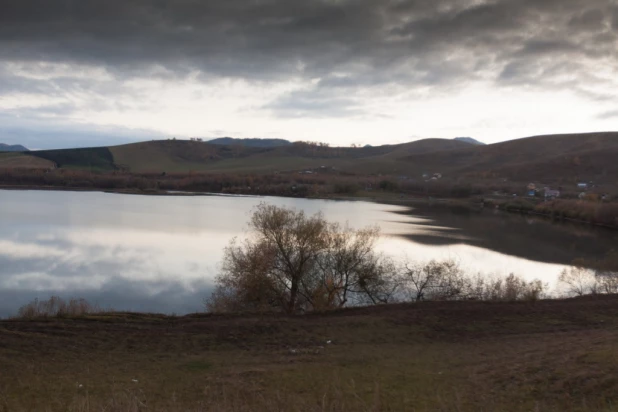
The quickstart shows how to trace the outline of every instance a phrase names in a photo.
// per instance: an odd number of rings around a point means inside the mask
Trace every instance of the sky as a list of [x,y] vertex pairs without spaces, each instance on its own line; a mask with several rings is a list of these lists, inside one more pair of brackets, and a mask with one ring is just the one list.
[[59,148],[119,144],[150,139],[229,136],[321,141],[334,145],[399,143],[424,138],[470,136],[488,143],[535,135],[618,130],[618,0],[330,0],[3,0],[0,5],[0,142],[25,145],[31,148]]

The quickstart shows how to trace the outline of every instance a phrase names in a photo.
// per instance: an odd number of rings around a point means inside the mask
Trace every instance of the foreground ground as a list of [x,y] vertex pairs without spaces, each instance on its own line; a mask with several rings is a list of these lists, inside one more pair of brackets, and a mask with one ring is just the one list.
[[228,316],[196,315],[181,317],[113,313],[70,319],[0,321],[0,411],[186,411],[257,411],[261,410],[290,411],[615,411],[618,407],[618,296],[602,297],[530,303],[493,303],[471,302],[433,303],[364,308],[295,317],[249,315]]

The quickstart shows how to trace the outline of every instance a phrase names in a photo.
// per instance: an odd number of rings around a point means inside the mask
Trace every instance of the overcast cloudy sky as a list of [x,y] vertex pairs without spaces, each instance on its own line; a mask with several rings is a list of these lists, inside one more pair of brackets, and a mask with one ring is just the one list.
[[0,142],[19,143],[36,148],[113,144],[154,138],[200,136],[258,137],[319,140],[341,145],[394,143],[429,137],[471,136],[489,143],[534,134],[618,130],[618,2],[614,0],[213,0],[1,0],[0,5]]

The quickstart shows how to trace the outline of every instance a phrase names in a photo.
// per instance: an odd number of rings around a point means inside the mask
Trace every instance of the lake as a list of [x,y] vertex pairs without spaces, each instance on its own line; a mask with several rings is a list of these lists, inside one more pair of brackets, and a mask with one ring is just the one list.
[[322,211],[327,219],[358,227],[379,224],[384,235],[377,246],[385,253],[414,260],[455,259],[468,271],[503,275],[515,273],[531,280],[537,277],[553,286],[561,270],[576,257],[602,257],[618,240],[618,232],[585,226],[562,224],[489,210],[482,212],[431,206],[409,208],[358,201],[337,201],[263,197],[191,196],[146,196],[85,192],[0,190],[0,317],[14,315],[20,306],[36,298],[45,299],[52,295],[84,298],[105,308],[181,314],[203,310],[203,299],[209,296],[224,248],[232,238],[244,235],[252,208],[262,202],[301,209],[311,214]]

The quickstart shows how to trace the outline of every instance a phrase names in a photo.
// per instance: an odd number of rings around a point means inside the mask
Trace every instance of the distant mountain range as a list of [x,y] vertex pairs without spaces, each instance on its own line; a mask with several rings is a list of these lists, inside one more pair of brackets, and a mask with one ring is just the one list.
[[2,143],[0,143],[0,152],[20,152],[28,151],[30,150],[21,145],[10,145]]
[[455,140],[468,143],[475,145],[485,145],[485,143],[479,141],[473,138],[469,137],[457,137],[453,139]]
[[230,145],[239,145],[247,147],[274,147],[287,146],[293,143],[289,141],[284,139],[271,139],[249,138],[240,138],[223,137],[206,141],[211,144],[224,145],[232,146]]

